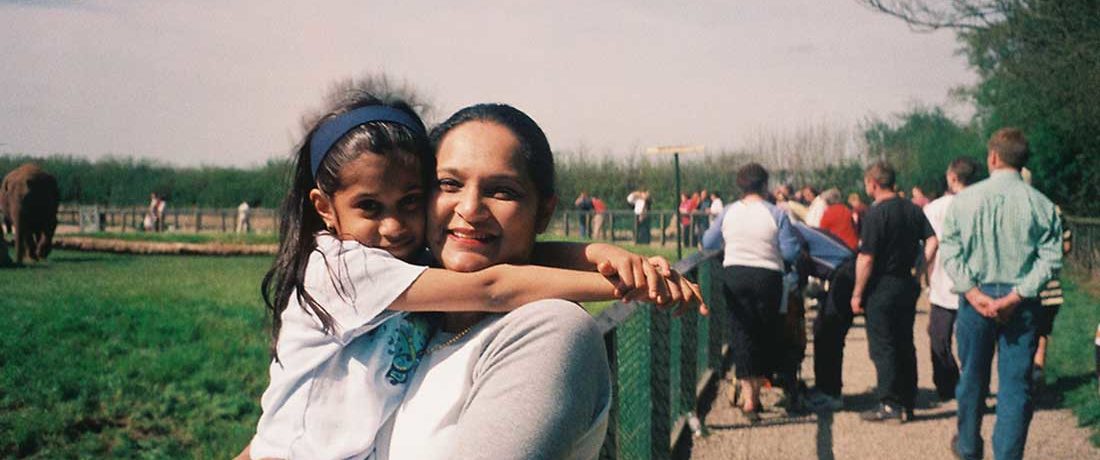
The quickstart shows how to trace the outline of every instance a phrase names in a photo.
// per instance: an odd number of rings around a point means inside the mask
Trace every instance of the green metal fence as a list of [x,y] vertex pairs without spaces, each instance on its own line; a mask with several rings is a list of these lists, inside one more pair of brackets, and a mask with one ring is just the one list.
[[1095,275],[1100,273],[1100,218],[1092,218],[1065,216],[1064,225],[1073,232],[1073,246],[1067,257],[1066,263],[1074,266],[1078,269]]
[[700,284],[704,299],[710,309],[710,315],[705,317],[692,313],[678,317],[644,303],[615,303],[596,318],[605,336],[613,382],[613,397],[608,434],[600,458],[647,459],[666,459],[671,457],[679,439],[699,427],[697,413],[700,409],[700,396],[713,387],[725,364],[729,341],[726,306],[716,283],[721,273],[720,252],[712,251],[696,254],[677,263],[675,268]]

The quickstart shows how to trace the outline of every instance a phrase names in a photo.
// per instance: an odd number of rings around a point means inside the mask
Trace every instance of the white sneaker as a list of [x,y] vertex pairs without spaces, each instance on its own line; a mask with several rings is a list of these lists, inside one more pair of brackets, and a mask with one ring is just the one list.
[[806,399],[807,406],[816,411],[838,411],[844,407],[842,396],[832,396],[819,391],[813,391]]

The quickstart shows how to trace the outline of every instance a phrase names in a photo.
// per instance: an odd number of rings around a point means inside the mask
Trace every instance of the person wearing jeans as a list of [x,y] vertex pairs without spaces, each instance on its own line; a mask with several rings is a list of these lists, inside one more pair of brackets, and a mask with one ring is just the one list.
[[998,460],[1022,459],[1033,408],[1031,386],[1032,358],[1037,346],[1037,320],[1040,313],[1039,292],[1062,264],[1062,229],[1054,205],[1041,193],[1025,183],[1019,173],[1029,157],[1028,143],[1022,132],[1013,128],[1004,128],[994,133],[988,144],[987,164],[991,173],[990,177],[958,193],[945,216],[940,255],[944,269],[952,281],[954,292],[961,294],[955,330],[962,372],[955,392],[958,402],[957,436],[949,446],[957,458],[980,459],[984,450],[980,432],[984,399],[987,395],[993,354],[998,349],[998,399],[992,449]]
[[[985,400],[988,396],[992,361],[995,349],[999,355],[997,371],[1000,383],[997,391],[996,420],[993,439],[996,458],[1022,458],[1028,428],[1034,408],[1030,379],[1032,360],[1037,344],[1036,326],[1042,312],[1037,298],[1027,299],[1020,303],[1013,315],[1003,323],[983,316],[970,303],[965,296],[961,296],[956,322],[958,349],[962,365],[962,378],[956,389],[958,404],[958,446],[978,446],[966,453],[978,453],[963,458],[980,458],[982,447],[980,429]],[[1012,293],[1013,285],[1004,283],[980,284],[979,291],[993,299],[1002,299]]]

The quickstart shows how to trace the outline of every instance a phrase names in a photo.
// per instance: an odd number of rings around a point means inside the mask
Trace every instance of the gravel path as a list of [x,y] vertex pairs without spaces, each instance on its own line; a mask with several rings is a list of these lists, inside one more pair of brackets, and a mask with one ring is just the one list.
[[[770,407],[779,397],[778,390],[764,392],[764,404],[768,410],[756,425],[750,425],[740,413],[729,404],[730,386],[728,380],[722,382],[719,396],[705,421],[710,435],[695,441],[692,459],[953,459],[947,444],[955,430],[955,401],[938,405],[932,382],[927,331],[928,307],[923,298],[917,315],[914,335],[917,343],[919,396],[914,421],[901,425],[890,425],[862,422],[858,417],[859,411],[874,407],[875,372],[869,357],[863,319],[858,317],[848,336],[845,352],[844,375],[845,408],[838,412],[789,417],[780,409]],[[1100,451],[1089,444],[1089,430],[1077,427],[1075,416],[1069,410],[1040,407],[1035,413],[1030,429],[1025,454],[1026,459],[1100,459]],[[994,415],[984,417],[983,436],[987,442],[985,458],[992,459],[991,440]],[[809,386],[813,384],[812,357],[803,361],[803,377]],[[996,391],[996,371],[991,388]],[[987,403],[992,406],[996,400],[990,399]],[[812,343],[808,355],[812,355]]]

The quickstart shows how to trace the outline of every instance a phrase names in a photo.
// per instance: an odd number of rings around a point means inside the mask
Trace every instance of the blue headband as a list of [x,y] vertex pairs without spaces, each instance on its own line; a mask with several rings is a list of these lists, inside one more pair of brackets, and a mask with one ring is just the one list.
[[419,120],[402,110],[382,105],[374,105],[355,109],[331,118],[322,123],[315,131],[310,141],[311,170],[315,179],[321,163],[329,151],[337,141],[352,129],[365,124],[378,121],[395,123],[412,130],[414,135],[426,137],[425,128]]

